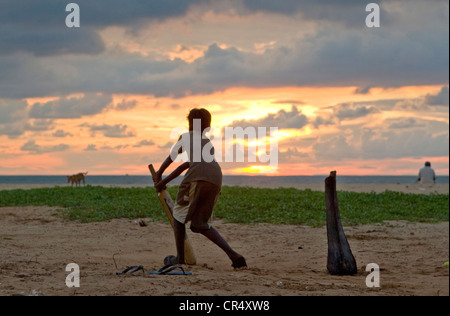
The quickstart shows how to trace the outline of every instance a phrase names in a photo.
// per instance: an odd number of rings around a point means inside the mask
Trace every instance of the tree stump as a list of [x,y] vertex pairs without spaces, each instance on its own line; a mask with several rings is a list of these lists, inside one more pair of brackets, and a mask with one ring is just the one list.
[[326,206],[327,218],[328,255],[327,270],[333,275],[353,275],[357,273],[357,268],[356,261],[352,253],[348,242],[344,232],[340,217],[336,187],[336,171],[333,171],[325,181]]

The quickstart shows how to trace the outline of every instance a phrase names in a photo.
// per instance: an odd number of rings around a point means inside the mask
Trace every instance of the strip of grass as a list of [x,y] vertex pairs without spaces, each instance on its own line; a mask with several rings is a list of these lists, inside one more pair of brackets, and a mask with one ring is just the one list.
[[[87,186],[78,188],[64,187],[24,190],[0,191],[0,207],[13,206],[39,206],[62,207],[61,214],[65,219],[83,222],[97,222],[106,221],[116,218],[150,218],[156,221],[166,220],[154,188],[111,188]],[[224,187],[222,193],[215,210],[215,218],[222,218],[227,222],[248,224],[259,223],[319,226],[325,225],[326,216],[325,209],[325,194],[321,192],[285,188],[281,189],[270,189],[231,187]],[[388,191],[380,194],[370,193],[338,192],[338,196],[341,215],[344,225],[354,225],[379,223],[389,220],[404,220],[414,222],[444,222],[449,221],[449,195],[424,195],[406,194]],[[170,187],[169,191],[174,198],[178,187]]]

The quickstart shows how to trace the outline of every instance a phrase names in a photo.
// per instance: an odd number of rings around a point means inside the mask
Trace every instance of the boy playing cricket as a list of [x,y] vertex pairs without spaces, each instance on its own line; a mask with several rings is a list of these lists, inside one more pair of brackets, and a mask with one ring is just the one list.
[[[202,234],[222,249],[232,262],[232,266],[236,269],[247,267],[245,258],[232,249],[210,222],[213,210],[221,191],[222,181],[222,173],[219,165],[214,159],[207,158],[214,156],[214,149],[209,139],[205,136],[205,132],[211,127],[211,114],[205,109],[194,109],[188,114],[189,128],[189,133],[182,135],[169,156],[164,162],[157,173],[157,182],[154,186],[159,193],[165,189],[167,184],[179,176],[187,169],[188,170],[180,186],[173,212],[174,222],[174,228],[177,256],[169,256],[164,259],[164,265],[185,264],[184,249],[185,224],[191,222],[190,228],[192,232]],[[175,161],[177,155],[187,152],[188,162],[184,163],[167,177],[162,179],[163,172]],[[210,150],[205,160],[204,153],[205,148]]]

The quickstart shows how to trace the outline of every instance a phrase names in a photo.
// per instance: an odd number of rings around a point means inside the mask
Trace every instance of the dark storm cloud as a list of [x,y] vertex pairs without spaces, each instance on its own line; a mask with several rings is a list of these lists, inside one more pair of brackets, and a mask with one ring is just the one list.
[[188,77],[193,73],[186,72],[191,67],[179,60],[172,61],[168,60],[162,61],[157,61],[135,54],[115,56],[90,56],[89,58],[68,56],[61,56],[50,59],[37,59],[32,56],[21,54],[0,57],[0,69],[5,69],[5,72],[0,71],[0,96],[19,99],[32,97],[68,95],[74,93],[93,93],[102,92],[110,94],[119,93],[168,95],[172,93],[184,94],[184,89],[189,88],[194,80]]
[[[185,14],[192,4],[205,3],[210,2],[205,0],[148,0],[144,1],[140,0],[78,0],[74,2],[79,5],[82,18],[80,23],[84,26],[93,27],[104,27],[114,25],[124,25],[129,26],[134,23],[138,23],[141,19],[163,19],[180,16]],[[66,6],[71,2],[64,0],[27,0],[23,1],[11,0],[2,0],[0,3],[0,19],[4,24],[21,25],[28,27],[57,27],[61,26],[65,27],[65,19],[69,12],[66,12]]]
[[39,28],[25,28],[22,26],[18,27],[9,25],[0,29],[0,55],[6,55],[21,52],[26,52],[34,54],[36,56],[50,56],[66,54],[82,54],[93,55],[102,53],[105,48],[102,40],[98,33],[89,28],[82,28],[75,30],[64,28],[48,29],[44,30]]
[[90,92],[137,94],[152,94],[158,97],[165,96],[183,97],[187,94],[200,94],[221,91],[231,87],[242,86],[257,88],[291,86],[361,86],[394,87],[409,85],[429,85],[444,84],[448,82],[448,30],[438,34],[418,34],[412,38],[383,31],[364,34],[350,32],[343,34],[331,31],[327,35],[319,34],[311,38],[295,43],[293,47],[281,47],[267,51],[261,55],[238,51],[236,48],[220,49],[216,44],[210,46],[203,57],[190,64],[179,60],[156,61],[140,55],[112,56],[94,56],[90,58],[60,57],[51,59],[37,60],[30,56],[21,55],[0,57],[0,69],[6,69],[5,73],[0,73],[0,95],[6,98],[20,98]]
[[[186,13],[192,4],[208,3],[208,1],[149,1],[144,5],[136,0],[127,2],[121,1],[79,1],[82,13],[82,27],[76,30],[65,28],[64,1],[48,1],[0,1],[0,18],[3,23],[0,34],[0,96],[4,98],[19,99],[31,97],[69,95],[73,93],[96,93],[151,94],[157,97],[168,96],[180,97],[193,94],[206,94],[238,86],[257,88],[293,86],[359,86],[363,92],[368,87],[395,87],[409,85],[448,85],[449,52],[448,19],[448,2],[438,1],[393,1],[399,7],[397,20],[378,29],[368,29],[362,21],[359,27],[337,27],[323,22],[329,17],[336,16],[339,20],[339,13],[358,11],[364,18],[367,13],[362,9],[360,1],[264,0],[242,0],[248,11],[275,12],[288,15],[294,12],[302,12],[313,20],[318,20],[316,30],[301,38],[293,39],[288,46],[275,46],[261,54],[245,52],[236,47],[221,48],[216,44],[210,44],[204,55],[191,64],[180,60],[163,60],[137,54],[123,53],[99,54],[105,48],[96,31],[111,25],[125,25],[130,27],[143,21],[180,16]],[[37,108],[33,115],[42,118],[54,118],[49,114],[37,114],[42,108]],[[411,19],[401,9],[407,9]],[[50,54],[53,58],[39,58]],[[30,40],[17,40],[15,34],[21,38]],[[36,40],[32,40],[35,31]]]
[[80,6],[80,18],[82,27],[74,29],[66,27],[65,21],[70,12],[66,12],[66,7],[69,1],[55,0],[44,0],[40,1],[30,0],[23,1],[11,0],[0,0],[0,20],[1,24],[0,33],[0,55],[22,52],[32,53],[37,56],[50,56],[64,54],[101,54],[105,48],[98,31],[109,26],[117,26],[138,27],[143,21],[154,20],[160,20],[185,14],[192,4],[207,2],[203,0],[149,0],[145,1],[137,0],[120,1],[116,0],[80,0],[74,1]]
[[[191,86],[191,92],[195,93],[216,91],[220,87],[241,86],[258,87],[292,86],[360,86],[395,87],[406,85],[441,84],[448,81],[448,29],[441,28],[439,32],[434,33],[418,32],[411,36],[406,33],[392,33],[389,29],[373,31],[367,30],[342,32],[330,29],[325,32],[320,32],[295,43],[290,47],[278,47],[267,51],[261,55],[242,52],[232,48],[222,49],[214,45],[210,46],[205,56],[187,67],[192,69],[192,81],[185,86]],[[202,77],[202,85],[195,81]]]
[[[359,27],[363,24],[368,13],[365,10],[367,5],[371,1],[351,0],[345,0],[341,1],[331,0],[285,0],[281,1],[267,0],[242,0],[244,7],[251,11],[258,11],[275,13],[289,15],[300,13],[302,14],[302,18],[310,20],[319,20],[339,22],[346,26]],[[391,21],[392,17],[384,10],[382,5],[384,1],[380,0],[376,1],[380,6],[381,13],[384,23]]]

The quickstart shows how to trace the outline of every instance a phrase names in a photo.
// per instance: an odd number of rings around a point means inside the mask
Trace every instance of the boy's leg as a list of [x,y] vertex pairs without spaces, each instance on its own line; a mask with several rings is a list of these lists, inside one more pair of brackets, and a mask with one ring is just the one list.
[[191,203],[186,222],[191,221],[191,231],[195,233],[200,233],[211,241],[224,251],[233,263],[233,267],[238,268],[246,267],[247,265],[243,256],[233,250],[216,229],[211,226],[209,222],[211,218],[214,207],[220,194],[220,188],[213,184],[203,181],[198,181],[195,186],[195,190],[191,194]]
[[238,253],[233,250],[229,245],[223,238],[215,228],[211,227],[210,229],[206,230],[201,230],[200,233],[210,240],[222,249],[227,255],[233,263],[233,267],[238,268],[242,268],[247,266],[244,257]]
[[174,226],[173,226],[175,238],[177,253],[177,257],[170,256],[165,259],[165,264],[185,264],[185,243],[186,229],[185,227],[186,217],[189,211],[189,203],[186,204],[186,195],[188,198],[191,194],[191,191],[195,190],[195,185],[188,183],[181,183],[177,197],[177,202],[173,210]]
[[179,221],[175,219],[174,222],[174,230],[175,238],[177,253],[176,262],[171,262],[171,264],[185,264],[185,247],[184,245],[185,241],[185,237],[186,231],[185,224],[180,223]]

